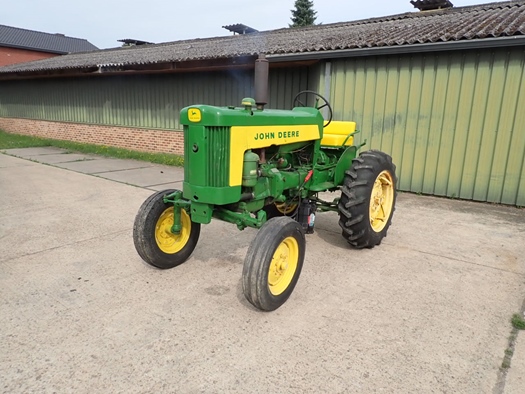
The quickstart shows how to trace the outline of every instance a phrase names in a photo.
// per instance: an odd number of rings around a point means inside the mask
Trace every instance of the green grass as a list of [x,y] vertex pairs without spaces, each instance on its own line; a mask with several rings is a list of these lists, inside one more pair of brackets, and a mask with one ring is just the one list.
[[525,319],[519,314],[514,314],[512,317],[511,322],[514,328],[518,329],[519,330],[525,330]]
[[98,145],[51,139],[8,133],[0,130],[0,149],[9,149],[33,147],[53,146],[67,150],[71,152],[77,152],[89,154],[93,154],[122,159],[131,159],[145,161],[160,164],[176,166],[183,166],[183,157],[174,154],[158,153],[148,153],[113,147],[102,145]]
[[0,130],[0,149],[8,149],[21,148],[32,147],[51,146],[51,140],[29,136],[13,134],[4,132],[5,131]]

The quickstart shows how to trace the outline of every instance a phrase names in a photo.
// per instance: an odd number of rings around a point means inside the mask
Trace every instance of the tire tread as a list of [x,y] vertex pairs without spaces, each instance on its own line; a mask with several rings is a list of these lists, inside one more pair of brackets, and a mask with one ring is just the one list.
[[[246,298],[252,305],[258,309],[265,311],[271,311],[280,307],[289,297],[293,291],[300,275],[304,261],[306,241],[304,231],[301,225],[289,217],[283,216],[268,220],[261,228],[252,242],[249,247],[244,261],[243,272],[243,291]],[[288,236],[292,236],[297,240],[299,248],[299,253],[296,272],[289,286],[282,294],[275,296],[271,294],[268,285],[268,276],[269,264],[277,247]]]
[[175,267],[186,261],[192,253],[197,243],[200,233],[200,224],[192,222],[191,229],[190,238],[182,250],[174,254],[167,254],[160,250],[155,239],[155,227],[159,217],[165,209],[171,206],[168,204],[164,204],[163,197],[176,191],[174,188],[157,192],[148,197],[141,206],[135,218],[133,229],[133,237],[135,248],[140,257],[148,264],[161,269],[167,269]]
[[[383,152],[375,150],[371,150],[360,153],[359,157],[353,159],[351,168],[345,172],[344,182],[341,188],[341,196],[338,207],[339,215],[339,224],[342,229],[342,234],[349,244],[358,249],[365,248],[370,248],[380,244],[383,238],[387,235],[387,231],[391,223],[395,207],[397,179],[395,173],[396,168],[390,156]],[[381,232],[375,232],[372,228],[369,222],[369,203],[373,186],[378,174],[385,170],[390,171],[394,184],[394,194],[392,210],[386,225]]]

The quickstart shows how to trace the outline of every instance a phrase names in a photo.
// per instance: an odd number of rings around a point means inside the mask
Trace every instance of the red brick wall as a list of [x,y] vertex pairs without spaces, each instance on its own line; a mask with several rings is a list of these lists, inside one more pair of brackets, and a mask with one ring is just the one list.
[[0,47],[0,66],[2,66],[19,63],[42,59],[51,57],[58,56],[57,54],[21,49],[5,47]]
[[161,153],[169,153],[183,155],[183,131],[156,130],[121,127],[70,123],[13,118],[0,118],[0,129],[8,132],[49,138],[117,147],[139,151]]

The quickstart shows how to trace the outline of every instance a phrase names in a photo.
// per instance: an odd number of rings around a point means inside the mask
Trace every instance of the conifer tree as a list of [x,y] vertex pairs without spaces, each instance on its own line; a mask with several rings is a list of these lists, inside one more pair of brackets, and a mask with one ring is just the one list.
[[291,19],[292,23],[289,27],[300,27],[313,25],[315,24],[316,16],[317,12],[313,8],[314,5],[312,0],[296,0],[294,5],[295,9],[291,10],[292,14]]

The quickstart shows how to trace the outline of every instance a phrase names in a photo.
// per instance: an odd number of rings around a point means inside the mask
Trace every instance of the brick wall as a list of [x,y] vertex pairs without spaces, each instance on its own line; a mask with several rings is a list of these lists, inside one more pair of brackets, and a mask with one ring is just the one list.
[[139,151],[159,153],[169,153],[183,155],[183,133],[179,131],[155,130],[110,126],[83,124],[12,118],[0,118],[0,129],[8,132],[62,140],[80,142],[124,148]]
[[2,66],[19,63],[42,59],[51,57],[58,56],[58,54],[49,53],[15,48],[5,47],[0,47],[0,66]]

